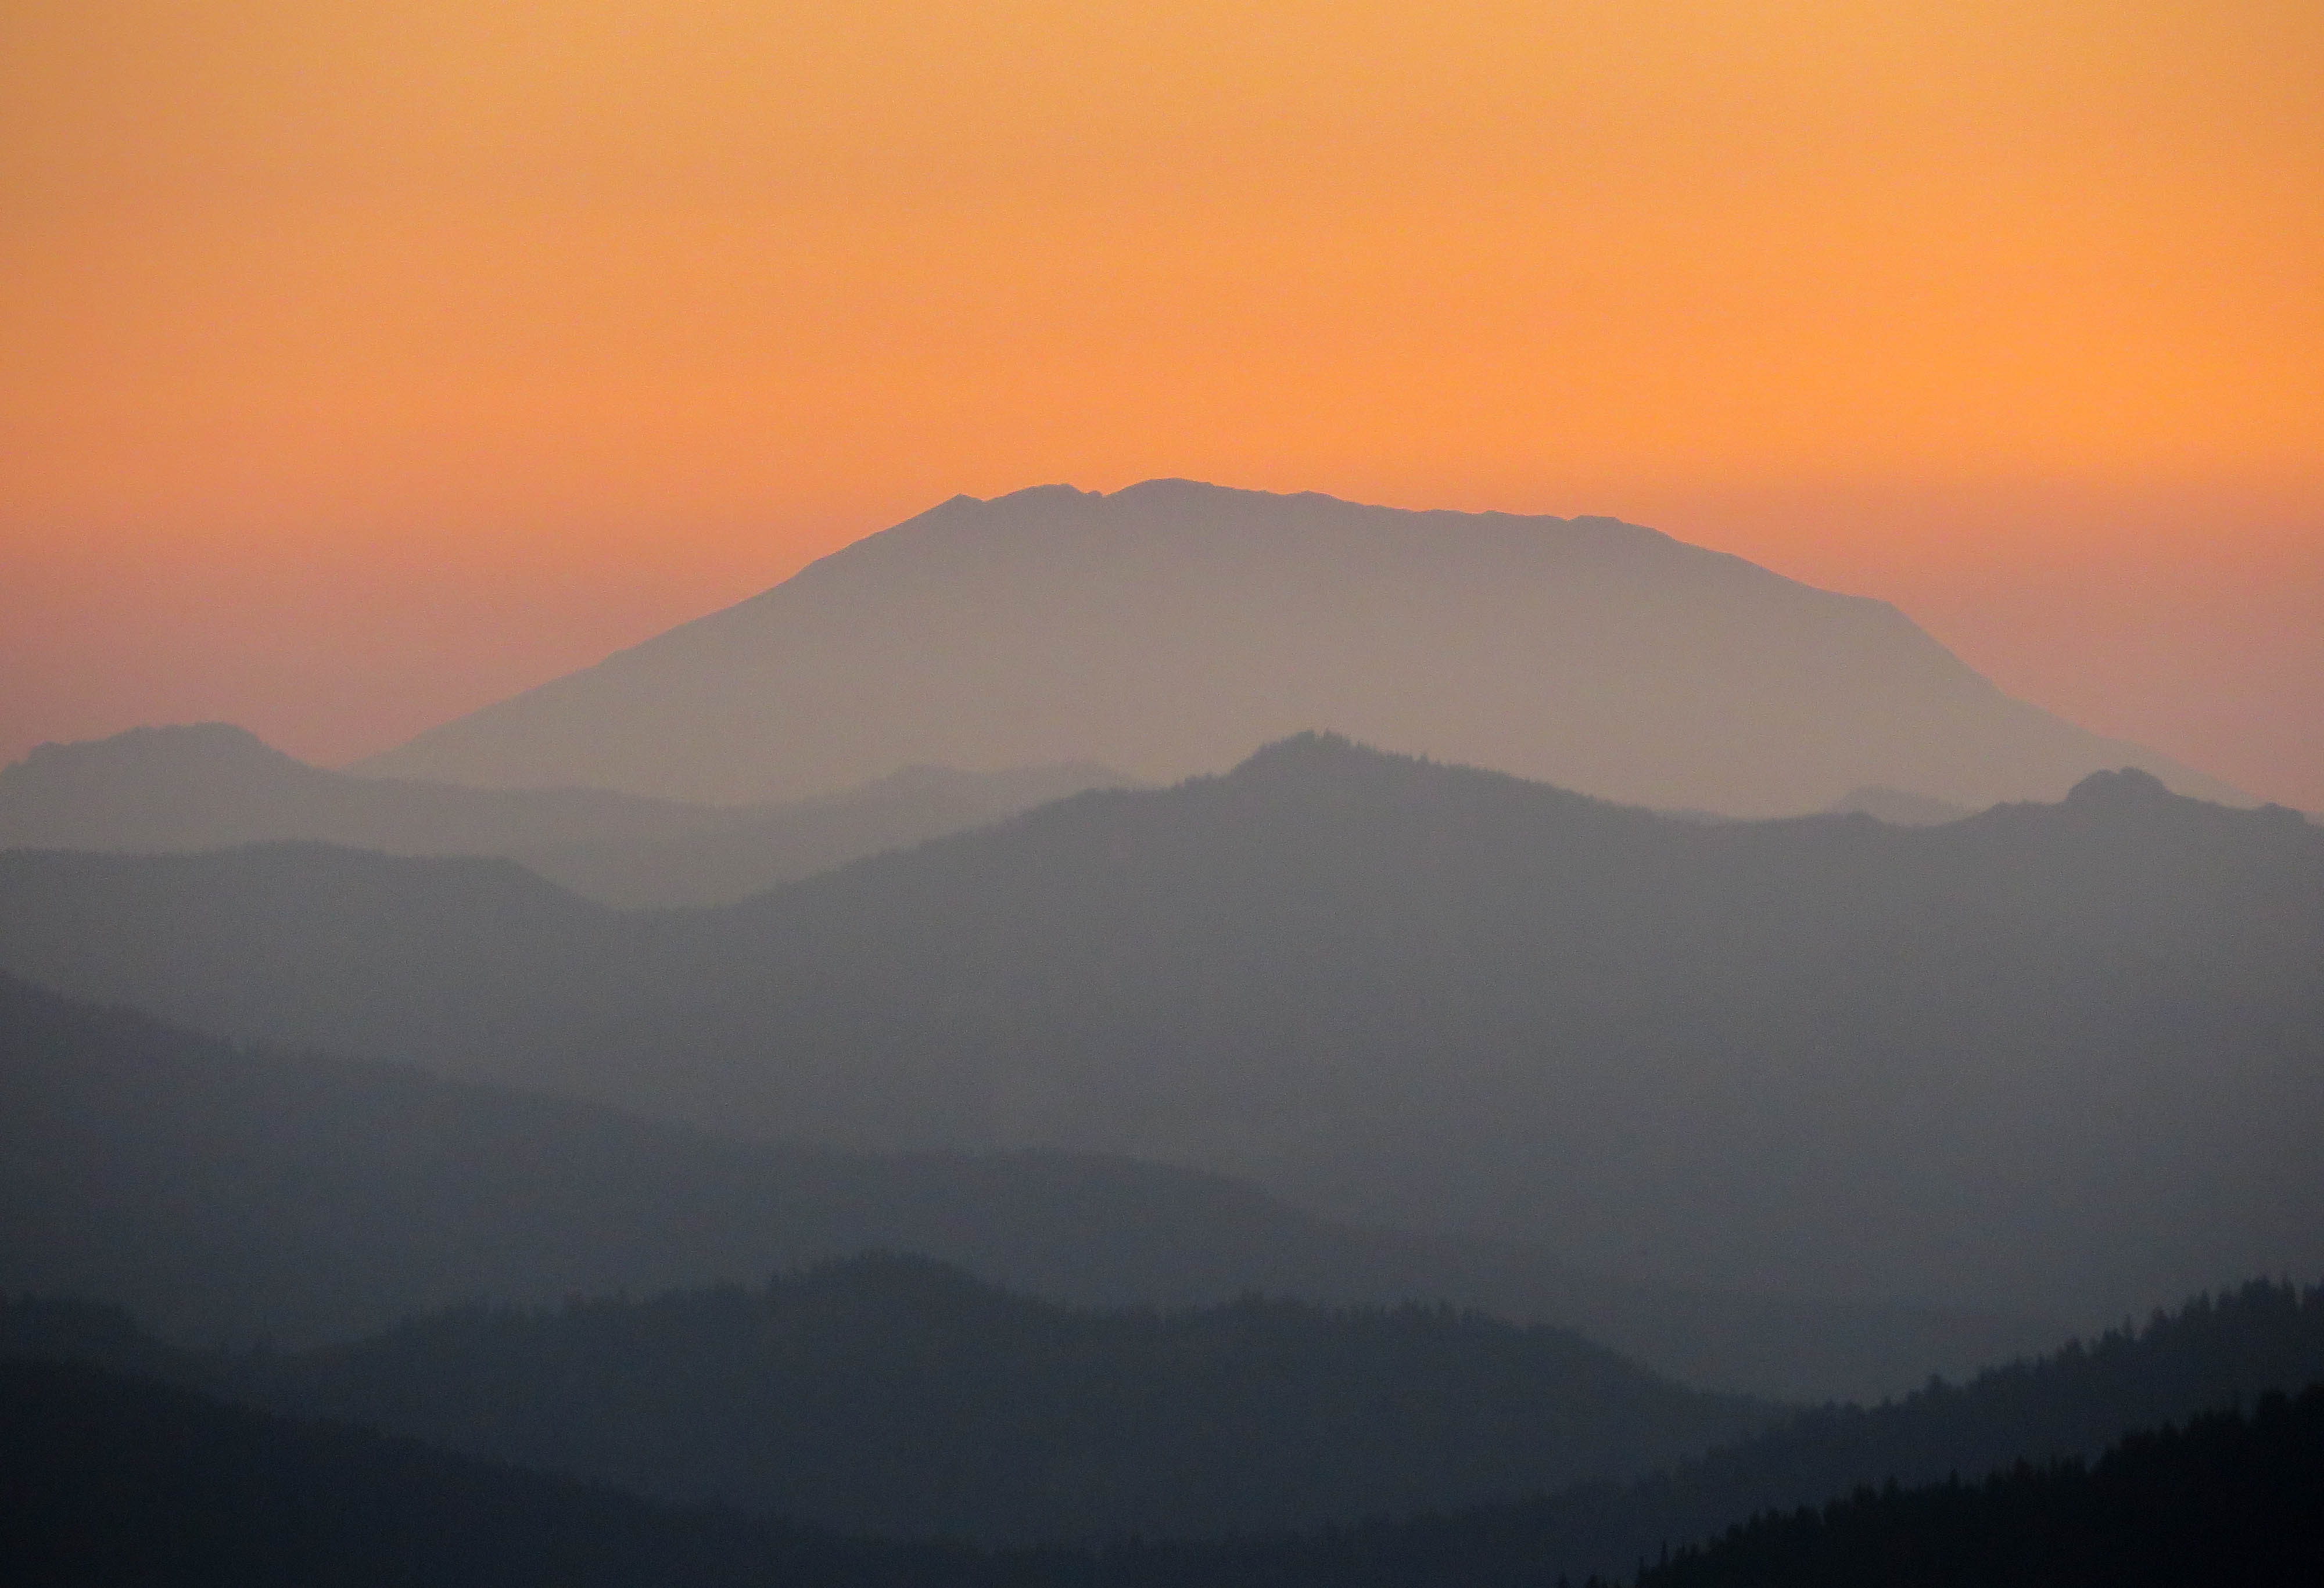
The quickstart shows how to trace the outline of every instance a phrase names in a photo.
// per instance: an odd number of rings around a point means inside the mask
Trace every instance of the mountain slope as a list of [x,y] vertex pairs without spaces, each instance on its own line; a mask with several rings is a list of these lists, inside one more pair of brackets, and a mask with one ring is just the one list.
[[[2324,1382],[2324,1289],[2253,1283],[2125,1330],[1982,1374],[1964,1385],[1935,1384],[1897,1403],[1813,1410],[1776,1429],[1630,1484],[1592,1484],[1512,1504],[1394,1522],[1303,1541],[1260,1540],[1207,1563],[1213,1582],[1355,1586],[1460,1583],[1467,1588],[1524,1588],[1599,1574],[1618,1582],[1665,1549],[1712,1539],[1753,1515],[1820,1505],[1865,1488],[1938,1483],[1955,1474],[1970,1481],[2018,1465],[2081,1458],[2140,1430],[2248,1405],[2264,1395]],[[1748,1580],[1776,1588],[1797,1580],[1778,1571]],[[2312,1527],[2271,1542],[2312,1543]],[[1886,1564],[1911,1568],[1912,1556]]]
[[726,807],[685,804],[583,788],[485,790],[395,778],[356,777],[305,765],[227,724],[137,729],[100,741],[42,747],[0,772],[0,847],[176,853],[263,841],[321,841],[398,854],[508,857],[591,898],[623,906],[726,903],[862,856],[964,830],[1088,788],[1125,785],[1129,780],[1091,763],[976,773],[909,766],[861,787],[816,800]]
[[702,831],[620,844],[527,845],[509,851],[529,867],[585,896],[621,906],[676,906],[730,903],[857,858],[994,822],[1026,809],[1091,789],[1130,786],[1133,781],[1094,763],[1070,763],[982,773],[932,766],[910,766],[837,795],[736,809],[728,822]]
[[1791,1588],[2118,1588],[2229,1581],[2248,1588],[2301,1588],[2324,1579],[2324,1537],[2314,1525],[2317,1497],[2324,1492],[2324,1384],[2292,1399],[2278,1393],[2263,1399],[2249,1419],[2231,1409],[2126,1437],[2090,1466],[2074,1461],[2041,1468],[2024,1463],[1978,1485],[1950,1481],[1906,1492],[1860,1491],[1818,1511],[1761,1517],[1639,1576],[1638,1588],[1737,1588],[1780,1582]]
[[0,855],[0,963],[87,996],[131,1000],[212,1031],[412,1059],[455,1073],[564,1088],[727,1128],[881,1146],[1047,1145],[1209,1166],[1361,1221],[1463,1227],[1543,1243],[1587,1265],[1695,1286],[1929,1300],[2084,1320],[2239,1271],[2324,1265],[2313,1207],[2324,1159],[2324,835],[2290,812],[2236,812],[2175,797],[2136,772],[2094,776],[2058,806],[2006,806],[1943,827],[1900,830],[1859,816],[1704,827],[1524,783],[1306,739],[1272,748],[1230,776],[1151,794],[1087,794],[983,831],[848,866],[728,909],[624,915],[587,905],[512,867],[288,847],[184,858]]
[[1614,520],[1403,510],[1154,480],[1107,496],[1052,485],[982,502],[964,496],[833,555],[765,593],[430,732],[364,765],[374,774],[494,786],[580,784],[675,798],[725,801],[835,790],[910,763],[988,766],[1094,758],[1154,782],[1222,769],[1259,744],[1312,726],[1642,804],[1757,815],[1812,811],[1868,783],[1906,788],[1978,808],[2006,799],[2054,798],[2091,770],[2135,764],[2190,794],[2236,802],[2234,790],[2135,747],[2102,739],[2001,693],[1889,606],[1812,589],[1743,562]]
[[574,1102],[442,1080],[408,1067],[237,1049],[124,1011],[88,1008],[0,976],[0,1290],[79,1295],[123,1303],[178,1337],[308,1344],[376,1330],[406,1315],[473,1299],[535,1304],[576,1295],[741,1280],[872,1248],[932,1253],[1032,1293],[1087,1303],[1192,1305],[1257,1291],[1362,1305],[1448,1300],[1523,1320],[1567,1323],[1695,1382],[1807,1400],[1879,1393],[2014,1354],[2055,1336],[2052,1327],[1963,1313],[1844,1307],[1638,1286],[1562,1266],[1524,1248],[1359,1230],[1301,1213],[1234,1180],[1155,1165],[1050,1152],[879,1156],[736,1142]]
[[[2255,1282],[2104,1336],[1874,1408],[1828,1407],[1643,1480],[1588,1484],[1512,1502],[1370,1523],[1303,1536],[1277,1535],[1217,1543],[1172,1542],[1026,1555],[930,1556],[896,1574],[901,1582],[945,1582],[956,1567],[980,1581],[1160,1588],[1197,1582],[1210,1588],[1292,1588],[1309,1583],[1362,1588],[1460,1583],[1473,1588],[1534,1588],[1563,1576],[1624,1574],[1669,1545],[1710,1539],[1754,1514],[1782,1513],[1890,1482],[1912,1485],[2084,1456],[2141,1428],[2203,1417],[2324,1380],[2324,1290]],[[158,1346],[116,1314],[83,1306],[22,1302],[0,1308],[0,1353],[97,1363],[149,1376],[263,1375],[272,1358],[207,1359]],[[152,1470],[156,1441],[73,1474],[80,1490],[110,1488],[107,1473]],[[16,1423],[10,1452],[34,1451],[32,1472],[54,1471],[36,1426]],[[183,1471],[155,1474],[164,1493],[180,1493],[207,1481]],[[73,1420],[99,1436],[72,1447],[103,1444],[107,1423],[94,1418]],[[684,1355],[656,1369],[658,1382],[684,1371]],[[399,1446],[441,1464],[456,1461],[449,1454]],[[480,1336],[510,1320],[471,1319]],[[416,1399],[428,1405],[432,1392],[423,1379]],[[279,1430],[279,1420],[236,1415]]]
[[307,765],[229,724],[139,728],[98,741],[44,745],[0,771],[0,846],[161,852],[286,840],[325,841],[400,853],[506,854],[522,847],[666,839],[720,823],[726,816],[713,809],[574,786],[501,791],[390,778],[355,777]]
[[481,1455],[591,1477],[673,1501],[724,1503],[858,1532],[1008,1543],[1274,1531],[1517,1496],[1592,1476],[1627,1476],[1766,1426],[1775,1408],[1683,1390],[1561,1329],[1518,1326],[1441,1307],[1349,1311],[1253,1298],[1194,1310],[1089,1311],[1010,1295],[923,1259],[872,1255],[778,1278],[762,1288],[676,1291],[649,1299],[570,1300],[554,1311],[468,1308],[416,1318],[369,1339],[295,1354],[186,1355],[184,1377],[279,1409],[355,1420]]
[[674,1511],[595,1486],[512,1470],[345,1425],[293,1421],[167,1385],[67,1363],[0,1360],[0,1573],[21,1588],[78,1588],[113,1583],[234,1583],[238,1588],[640,1588],[675,1581],[716,1588],[891,1588],[900,1582],[972,1583],[994,1580],[988,1568],[956,1551],[862,1543],[729,1515]]

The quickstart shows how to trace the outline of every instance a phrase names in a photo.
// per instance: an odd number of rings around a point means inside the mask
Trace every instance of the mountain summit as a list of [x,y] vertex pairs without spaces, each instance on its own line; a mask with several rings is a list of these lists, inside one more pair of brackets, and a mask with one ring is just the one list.
[[1819,590],[1616,519],[1410,511],[1157,479],[1107,495],[1056,484],[986,500],[962,496],[825,558],[770,591],[432,731],[359,767],[365,773],[501,787],[579,785],[714,803],[803,796],[860,783],[912,762],[984,767],[1095,758],[1155,782],[1225,767],[1264,742],[1323,727],[1387,748],[1492,767],[1627,802],[1750,815],[1813,811],[1867,784],[1902,788],[1975,808],[2010,799],[2054,799],[2094,769],[2142,766],[2183,794],[2242,803],[2233,790],[2140,748],[2103,739],[2001,693],[1888,604]]

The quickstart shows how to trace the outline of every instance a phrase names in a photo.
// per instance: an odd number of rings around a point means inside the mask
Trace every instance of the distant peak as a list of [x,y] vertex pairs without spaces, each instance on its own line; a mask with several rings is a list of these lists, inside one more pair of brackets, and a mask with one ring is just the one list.
[[[1141,481],[1108,492],[1057,482],[1026,487],[987,499],[959,493],[893,528],[959,519],[977,526],[997,520],[1102,521],[1118,510],[1138,519],[1273,519],[1340,515],[1348,520],[1426,522],[1439,529],[1457,520],[1492,526],[1527,525],[1563,532],[1567,538],[1679,547],[1744,567],[1754,566],[1736,558],[1688,546],[1662,532],[1616,517],[1595,515],[1564,518],[1545,514],[1400,508],[1351,500],[1316,491],[1285,492],[1221,484],[1185,477],[1164,476]],[[879,543],[890,532],[882,531],[857,545]]]
[[1194,480],[1187,477],[1169,476],[1153,478],[1139,482],[1113,492],[1112,496],[1187,494],[1215,491],[1229,489],[1211,482]]
[[1264,745],[1233,770],[1240,774],[1281,767],[1322,765],[1359,759],[1381,760],[1398,758],[1362,745],[1339,733],[1323,730],[1306,730]]
[[31,750],[25,760],[34,764],[97,758],[173,759],[292,759],[245,729],[226,722],[140,726],[98,739],[45,743]]
[[1268,743],[1226,773],[1228,779],[1250,785],[1281,780],[1294,784],[1347,779],[1409,778],[1438,779],[1447,776],[1471,776],[1480,770],[1434,761],[1428,757],[1383,749],[1331,730],[1306,730]]
[[1227,496],[1276,498],[1286,500],[1334,500],[1314,492],[1301,492],[1291,498],[1277,493],[1228,486],[1182,477],[1159,477],[1140,482],[1112,492],[1108,500],[1139,500]]
[[1059,502],[1102,498],[1102,493],[1084,491],[1070,483],[1058,482],[1028,487],[987,500],[984,505],[999,505],[1004,503],[1031,504],[1056,501]]
[[2154,808],[2175,799],[2163,781],[2143,769],[2129,767],[2092,773],[2075,785],[2066,797],[2066,805],[2089,810],[2120,810]]

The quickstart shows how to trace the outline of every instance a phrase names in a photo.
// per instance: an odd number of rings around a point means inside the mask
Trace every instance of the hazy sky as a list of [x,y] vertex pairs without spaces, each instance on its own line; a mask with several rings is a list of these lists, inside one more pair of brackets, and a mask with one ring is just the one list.
[[2324,810],[2324,14],[2317,0],[1763,0],[1088,5],[952,0],[6,0],[0,35],[0,753],[150,721],[226,717],[316,759],[346,759],[773,583],[811,557],[944,498],[1059,480],[1103,490],[1163,473],[1421,506],[1619,514],[1823,584],[1890,598],[2011,690],[2290,802]]

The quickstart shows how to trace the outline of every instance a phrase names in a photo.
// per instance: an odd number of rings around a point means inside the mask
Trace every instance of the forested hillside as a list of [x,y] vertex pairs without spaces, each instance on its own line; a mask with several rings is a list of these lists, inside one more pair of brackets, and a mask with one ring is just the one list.
[[[1646,1588],[1955,1588],[2313,1582],[2319,1536],[2312,1523],[2324,1451],[2324,1396],[2267,1400],[2269,1391],[2324,1381],[2324,1292],[2256,1284],[2126,1334],[1873,1411],[1830,1409],[1659,1477],[1503,1505],[1297,1536],[992,1555],[966,1549],[857,1545],[735,1514],[689,1514],[337,1425],[300,1423],[52,1360],[78,1351],[146,1372],[186,1372],[187,1357],[143,1338],[103,1308],[17,1302],[1,1315],[0,1387],[0,1501],[19,1521],[0,1535],[12,1581],[47,1584],[168,1581],[560,1583],[571,1588],[687,1583],[1047,1588],[1530,1588],[1597,1574],[1617,1580],[1676,1549]],[[2111,1443],[2119,1447],[2090,1470],[2077,1464]],[[2138,1432],[2194,1420],[2180,1434]]]
[[1537,1588],[1565,1574],[1577,1583],[1593,1574],[1619,1578],[1690,1541],[1708,1540],[1756,1514],[1821,1505],[1865,1487],[1914,1486],[2091,1455],[2128,1434],[2324,1382],[2324,1290],[2255,1282],[2041,1359],[1995,1370],[1962,1385],[1933,1385],[1897,1403],[1812,1410],[1766,1434],[1629,1484],[1592,1484],[1516,1503],[1366,1527],[1298,1542],[1255,1541],[1216,1560],[1217,1582],[1379,1588],[1453,1582],[1472,1588]]
[[1956,1480],[1905,1492],[1864,1490],[1818,1510],[1757,1519],[1640,1575],[1638,1588],[2181,1588],[2227,1582],[2244,1588],[2302,1588],[2324,1580],[2324,1528],[2317,1524],[2324,1492],[2324,1386],[2312,1386],[2294,1399],[2271,1393],[2250,1412],[2210,1412],[2177,1427],[2128,1436],[2094,1463],[2023,1464],[1979,1482]]
[[[587,1476],[672,1501],[724,1502],[859,1533],[943,1534],[991,1543],[1267,1532],[1442,1509],[1645,1471],[1768,1423],[1775,1409],[1679,1389],[1561,1329],[1517,1326],[1443,1307],[1349,1311],[1255,1298],[1214,1308],[1162,1312],[1077,1310],[1007,1294],[923,1259],[866,1256],[768,1284],[567,1304],[556,1311],[475,1308],[416,1319],[373,1339],[301,1353],[181,1356],[171,1375],[290,1411],[366,1422],[480,1455]],[[98,1314],[21,1303],[10,1314],[19,1348],[79,1353],[133,1369],[167,1368],[169,1354]]]

